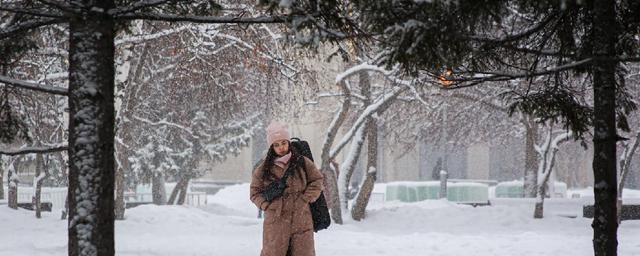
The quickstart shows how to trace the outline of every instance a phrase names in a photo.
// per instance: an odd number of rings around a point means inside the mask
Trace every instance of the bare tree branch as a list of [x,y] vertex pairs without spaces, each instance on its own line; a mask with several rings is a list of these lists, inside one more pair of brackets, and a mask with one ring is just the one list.
[[[582,60],[555,67],[547,68],[540,70],[524,72],[516,72],[512,73],[504,72],[480,71],[469,71],[464,73],[472,74],[474,76],[455,78],[447,78],[446,81],[454,83],[450,86],[444,86],[443,89],[457,89],[469,87],[477,85],[481,83],[492,81],[507,81],[519,78],[526,78],[547,75],[573,69],[577,67],[582,66],[594,61],[596,58],[587,58]],[[436,77],[438,76],[434,75],[432,76]]]
[[224,16],[221,17],[211,16],[176,15],[153,13],[127,13],[129,14],[114,15],[114,18],[118,20],[151,20],[156,21],[179,22],[208,23],[212,24],[214,23],[237,24],[252,24],[275,23],[283,23],[291,20],[292,16],[274,16],[252,17]]
[[23,14],[40,17],[59,18],[63,18],[64,16],[60,14],[56,13],[51,13],[43,12],[43,10],[32,10],[25,8],[16,8],[14,7],[12,8],[0,6],[0,11],[4,11],[9,12]]
[[68,91],[66,88],[56,87],[45,85],[38,84],[14,79],[4,76],[0,76],[0,82],[9,86],[12,86],[24,89],[32,90],[51,94],[63,96],[68,96]]
[[10,150],[0,149],[0,155],[10,155],[8,156],[22,155],[36,153],[42,154],[43,153],[50,153],[64,151],[68,150],[68,149],[67,145],[55,145],[57,146],[43,147],[25,147],[18,149],[14,150]]
[[503,38],[493,38],[477,37],[473,36],[468,38],[470,39],[487,43],[491,43],[502,44],[507,42],[511,42],[520,40],[538,32],[544,29],[546,25],[550,23],[554,19],[557,17],[557,13],[552,13],[543,20],[534,26],[518,34],[513,35],[509,35]]
[[[472,70],[461,73],[461,77],[453,78],[446,78],[446,82],[450,82],[451,86],[443,86],[443,89],[459,89],[474,86],[485,82],[496,81],[507,81],[520,78],[528,78],[553,74],[574,69],[578,67],[583,66],[596,61],[636,62],[640,62],[640,57],[636,56],[620,56],[618,57],[592,57],[558,66],[531,71],[508,73],[510,72],[476,71]],[[438,74],[431,74],[429,75],[435,78],[439,78]],[[464,76],[464,74],[469,74],[470,76]]]
[[46,18],[38,20],[37,19],[19,23],[2,30],[0,30],[0,39],[4,39],[13,36],[18,33],[25,32],[32,29],[48,25],[58,24],[67,22],[65,21],[67,20],[59,18]]
[[46,0],[35,0],[45,5],[64,11],[73,13],[77,13],[79,11],[68,5],[63,4],[59,2],[55,2]]
[[146,1],[138,2],[129,6],[122,7],[111,9],[107,12],[108,14],[113,15],[118,15],[130,13],[134,12],[138,10],[146,8],[153,7],[164,4],[168,2],[168,0],[148,0],[150,1]]
[[342,138],[340,142],[333,148],[331,150],[329,155],[329,159],[335,158],[336,156],[342,149],[351,139],[355,134],[359,127],[364,124],[367,119],[371,116],[378,113],[381,109],[385,109],[390,103],[402,93],[410,87],[403,86],[399,86],[393,88],[386,93],[378,97],[372,104],[367,107],[363,111],[360,115],[356,120],[350,129],[345,134]]
[[497,102],[493,102],[489,101],[485,98],[481,98],[476,96],[477,95],[472,95],[461,93],[455,93],[450,95],[450,97],[457,98],[470,101],[473,102],[477,102],[492,109],[503,112],[507,112],[508,110],[506,107],[501,104]]
[[568,54],[555,51],[536,50],[532,49],[519,47],[511,45],[503,45],[499,47],[502,47],[508,49],[514,50],[514,51],[543,56],[562,57],[567,57],[572,58],[570,57],[575,57],[575,54]]

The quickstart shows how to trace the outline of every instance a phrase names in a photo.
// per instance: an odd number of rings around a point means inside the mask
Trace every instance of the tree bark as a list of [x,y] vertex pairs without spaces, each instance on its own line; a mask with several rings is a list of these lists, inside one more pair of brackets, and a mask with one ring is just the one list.
[[181,181],[182,180],[181,178],[173,189],[168,199],[167,204],[172,205],[176,203],[176,199],[178,195],[179,190],[179,186],[178,185]]
[[8,196],[8,207],[13,209],[17,209],[17,192],[18,194],[17,184],[13,185],[10,183],[9,187]]
[[535,150],[535,144],[537,140],[538,128],[538,124],[533,120],[531,116],[527,116],[524,121],[525,123],[526,134],[525,135],[525,162],[524,185],[524,197],[531,198],[536,197],[537,185],[538,165],[537,154]]
[[[41,218],[41,196],[42,184],[47,175],[45,169],[43,155],[41,154],[37,154],[36,157],[35,181],[35,187],[33,200],[32,201],[34,205],[36,218]],[[40,176],[44,171],[44,176],[40,178]]]
[[[13,209],[17,209],[17,202],[18,186],[19,180],[16,173],[15,172],[15,167],[13,166],[9,169],[8,176],[8,207]],[[14,165],[14,163],[11,164]]]
[[184,205],[185,203],[188,188],[189,180],[191,179],[187,178],[184,178],[181,183],[177,184],[179,185],[179,191],[180,191],[177,203],[179,205]]
[[624,185],[629,172],[630,166],[633,159],[634,154],[640,144],[640,131],[635,136],[631,143],[625,144],[625,148],[623,152],[622,151],[623,158],[620,162],[620,176],[618,184],[617,193],[617,207],[616,212],[618,224],[622,223],[621,222],[621,213],[623,204],[623,200],[622,200]]
[[[116,220],[123,220],[126,209],[124,197],[125,185],[125,176],[124,172],[130,170],[130,164],[128,158],[130,151],[124,143],[131,141],[131,128],[130,121],[124,121],[132,118],[131,114],[133,111],[134,101],[137,100],[133,89],[135,85],[140,86],[139,83],[142,72],[142,67],[145,62],[149,46],[145,42],[142,52],[135,65],[135,68],[128,68],[129,74],[121,76],[122,80],[115,80],[116,86],[119,90],[116,98],[122,99],[120,111],[116,113],[118,122],[116,134],[120,143],[115,144],[117,163],[115,182],[116,183],[115,216]],[[126,46],[125,53],[121,61],[124,63],[119,66],[131,64],[133,56],[133,45]],[[118,72],[126,72],[127,69],[121,68]]]
[[3,181],[4,173],[3,165],[1,157],[0,158],[0,200],[5,199],[4,189],[4,185]]
[[185,199],[181,197],[185,196],[186,198],[186,190],[188,186],[189,178],[184,177],[180,177],[180,178],[176,185],[172,191],[168,200],[168,204],[183,204]]
[[353,219],[359,221],[365,218],[365,213],[377,176],[377,167],[378,145],[378,132],[377,121],[375,117],[370,117],[366,124],[367,134],[367,164],[365,178],[359,190],[353,207],[351,213]]
[[164,175],[160,172],[153,174],[152,181],[152,200],[153,204],[160,205],[165,205],[167,202],[165,183]]
[[606,60],[606,57],[616,56],[616,43],[619,34],[616,23],[615,1],[592,1],[591,5],[592,23],[591,40],[593,44],[593,56],[599,58],[593,63],[591,72],[593,77],[594,99],[594,156],[593,160],[595,209],[592,226],[594,230],[593,239],[594,255],[599,256],[617,256],[617,233],[618,225],[616,217],[617,200],[616,149],[617,136],[616,129],[616,104],[615,89],[616,83],[615,74],[618,63],[611,60]]
[[325,185],[330,194],[328,199],[332,202],[330,204],[331,206],[330,211],[333,222],[339,224],[343,224],[341,207],[340,206],[336,173],[331,170],[330,163],[333,159],[330,159],[330,150],[339,128],[346,118],[349,109],[351,104],[351,93],[344,81],[343,81],[338,84],[345,96],[344,100],[337,114],[332,121],[323,144],[321,155],[321,171],[326,176]]
[[67,193],[67,196],[66,196],[64,208],[61,215],[61,220],[67,219],[69,210],[69,198],[71,194],[69,193]]
[[114,216],[116,220],[124,220],[125,206],[124,193],[125,187],[124,189],[125,184],[124,179],[124,171],[122,167],[118,166],[116,169],[115,178],[115,203]]
[[[550,186],[554,186],[554,184],[549,185],[549,181],[553,171],[555,164],[557,153],[559,149],[559,145],[567,141],[573,134],[573,132],[569,131],[552,138],[553,130],[553,125],[549,125],[546,140],[541,147],[541,153],[539,165],[539,170],[537,174],[539,180],[538,180],[536,185],[537,189],[537,197],[534,213],[534,218],[543,218],[543,210],[545,195]],[[553,193],[552,188],[551,191]]]
[[338,179],[338,188],[340,200],[341,208],[342,210],[347,211],[348,210],[349,192],[348,188],[353,174],[359,158],[363,148],[365,139],[367,126],[370,124],[365,124],[365,126],[362,126],[355,135],[351,143],[351,147],[348,153],[348,158],[340,165],[344,167],[340,170],[343,172]]
[[114,134],[115,115],[114,102],[114,43],[115,21],[103,11],[114,7],[114,0],[83,1],[82,13],[74,14],[69,21],[69,151],[70,164],[69,175],[69,202],[68,251],[70,256],[85,255],[111,256],[115,254],[114,245]]
[[[534,211],[534,218],[539,219],[544,217],[544,202],[546,193],[549,186],[553,186],[554,184],[549,185],[549,178],[555,164],[555,158],[558,148],[547,149],[552,150],[550,158],[551,159],[547,161],[552,161],[548,164],[546,163],[542,163],[545,169],[544,176],[542,182],[537,183],[537,198]],[[539,173],[538,175],[543,175]]]
[[541,186],[537,191],[536,201],[535,205],[534,214],[534,218],[539,219],[544,217],[543,212],[544,214],[544,203],[545,195],[547,190],[547,186]]

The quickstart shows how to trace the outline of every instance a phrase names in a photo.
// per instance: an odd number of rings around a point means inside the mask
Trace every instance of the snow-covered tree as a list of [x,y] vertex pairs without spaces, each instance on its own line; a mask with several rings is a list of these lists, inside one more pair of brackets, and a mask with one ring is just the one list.
[[[326,37],[328,32],[334,32],[333,28],[342,26],[345,19],[333,18],[340,15],[335,1],[328,5],[290,5],[287,11],[294,10],[290,16],[278,16],[242,17],[242,10],[221,8],[219,4],[209,1],[194,1],[187,3],[171,1],[152,1],[136,2],[107,0],[109,1],[78,1],[50,2],[12,1],[2,5],[1,11],[26,16],[25,20],[4,28],[0,32],[0,40],[23,32],[53,24],[69,23],[69,89],[55,88],[51,86],[13,80],[4,76],[0,77],[0,81],[11,86],[69,96],[69,138],[68,147],[70,163],[69,182],[69,255],[114,255],[114,211],[114,179],[115,161],[114,157],[115,117],[114,99],[115,95],[115,55],[114,42],[116,27],[119,23],[139,19],[175,22],[181,21],[203,23],[247,24],[264,23],[289,23],[295,25],[296,36],[303,41],[315,42],[321,36]],[[331,33],[334,39],[344,35]],[[280,10],[273,7],[272,12]],[[316,12],[323,15],[315,16]]]
[[[593,160],[595,204],[595,215],[593,223],[595,255],[617,255],[617,229],[615,196],[617,192],[616,165],[616,142],[617,138],[616,119],[616,89],[624,90],[616,76],[620,69],[621,62],[640,61],[637,51],[638,42],[637,31],[640,26],[638,2],[632,1],[455,1],[354,1],[367,29],[378,36],[388,54],[385,63],[390,66],[400,64],[404,69],[415,72],[424,72],[437,77],[449,69],[453,70],[452,84],[446,87],[470,86],[487,81],[501,81],[525,78],[543,77],[553,82],[558,75],[567,77],[576,74],[590,74],[593,93],[594,156]],[[579,139],[589,130],[589,126],[574,117],[581,110],[568,108],[570,102],[559,100],[542,106],[560,103],[555,110],[547,114],[569,117],[567,124]],[[545,99],[558,99],[552,90],[548,90]],[[553,66],[539,66],[540,60],[547,60]],[[563,88],[562,83],[554,83],[555,88]],[[619,115],[620,120],[624,120],[625,115]],[[523,24],[516,27],[510,24]]]
[[549,186],[554,186],[554,184],[549,184],[549,180],[555,164],[557,152],[559,150],[559,146],[570,139],[572,135],[572,131],[566,131],[562,130],[558,131],[554,130],[553,123],[545,126],[544,142],[542,144],[536,145],[536,151],[539,155],[538,159],[539,159],[537,179],[537,190],[536,203],[534,213],[534,218],[543,218],[543,213],[544,199],[546,196],[547,190]]
[[[623,192],[627,178],[632,169],[631,166],[635,155],[638,151],[638,147],[640,147],[640,119],[638,115],[634,115],[630,118],[628,126],[632,128],[630,132],[626,134],[628,136],[628,140],[624,140],[620,142],[621,146],[621,152],[619,157],[618,172],[618,186],[617,201],[618,203],[617,208],[618,222],[621,223],[621,213],[623,200],[622,199]],[[638,99],[640,99],[640,93],[638,89],[640,89],[640,65],[626,65],[627,73],[624,78],[628,86],[632,88],[629,92],[631,95],[631,100],[637,104]]]

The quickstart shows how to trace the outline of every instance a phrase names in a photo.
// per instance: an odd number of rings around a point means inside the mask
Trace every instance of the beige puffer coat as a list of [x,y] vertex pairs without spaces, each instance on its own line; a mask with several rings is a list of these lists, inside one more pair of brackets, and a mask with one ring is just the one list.
[[[250,189],[250,199],[256,206],[265,211],[265,217],[263,225],[263,242],[261,256],[286,256],[289,249],[291,256],[315,256],[313,225],[309,204],[318,198],[323,188],[323,176],[312,161],[301,155],[304,160],[304,168],[300,165],[287,180],[287,187],[281,196],[268,203],[262,195],[263,190],[273,181],[263,180],[263,164],[259,165],[253,173]],[[293,155],[288,165],[282,168],[274,164],[270,172],[280,179],[288,167],[295,160]]]

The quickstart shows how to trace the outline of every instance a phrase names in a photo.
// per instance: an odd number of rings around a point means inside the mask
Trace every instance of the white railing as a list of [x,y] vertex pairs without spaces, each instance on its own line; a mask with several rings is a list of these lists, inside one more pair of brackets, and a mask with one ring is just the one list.
[[[67,187],[42,187],[41,194],[41,202],[52,202],[52,209],[64,208],[64,206],[67,194]],[[18,193],[17,198],[19,203],[31,203],[34,195],[33,187],[18,187]],[[5,187],[5,198],[8,194],[8,189],[9,188]]]
[[[67,187],[43,187],[41,193],[41,202],[51,202],[53,210],[54,209],[64,208],[67,195]],[[207,204],[207,194],[204,192],[188,192],[185,199],[185,204],[193,206],[202,206]],[[125,201],[130,202],[152,202],[152,193],[146,193],[124,192]],[[18,189],[18,193],[17,198],[19,203],[31,203],[34,194],[33,187],[20,187]],[[8,189],[6,186],[4,189],[5,195],[5,199],[8,194]],[[170,197],[168,193],[167,198]]]
[[186,204],[194,206],[202,206],[207,204],[207,196],[206,192],[188,192],[186,196]]

